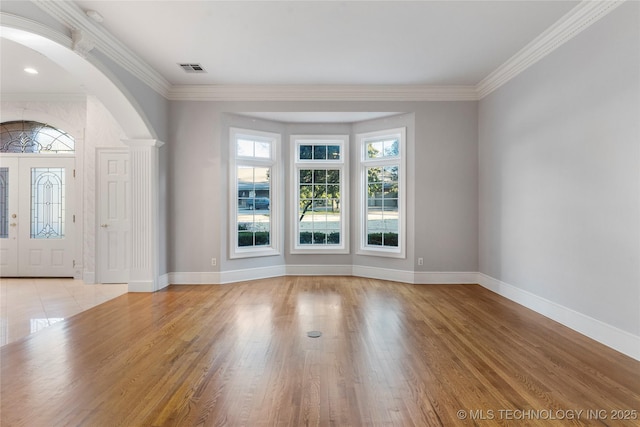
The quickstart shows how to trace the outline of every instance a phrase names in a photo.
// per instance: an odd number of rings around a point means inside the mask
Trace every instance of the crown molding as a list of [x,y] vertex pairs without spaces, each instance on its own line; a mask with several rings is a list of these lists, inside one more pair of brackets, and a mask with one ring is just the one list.
[[395,101],[472,101],[478,99],[475,87],[471,85],[463,86],[395,85],[196,85],[175,85],[170,89],[168,100],[227,101]]
[[480,100],[488,95],[571,39],[597,21],[622,4],[626,0],[608,0],[598,1],[584,0],[575,7],[495,70],[476,85],[476,89]]
[[35,4],[52,17],[73,31],[79,32],[92,41],[93,45],[118,64],[164,97],[168,96],[171,85],[164,77],[101,26],[94,24],[74,2],[66,1],[32,0]]
[[[537,62],[622,4],[626,0],[583,0],[555,23],[478,83],[474,85],[435,86],[431,85],[173,85],[149,65],[102,27],[92,22],[74,2],[66,1],[32,0],[40,8],[73,31],[80,32],[100,50],[116,63],[167,99],[181,101],[474,101],[482,99]],[[41,25],[41,34],[71,47],[70,37],[52,32]],[[20,22],[11,22],[17,20],[3,13],[3,22],[20,29]]]

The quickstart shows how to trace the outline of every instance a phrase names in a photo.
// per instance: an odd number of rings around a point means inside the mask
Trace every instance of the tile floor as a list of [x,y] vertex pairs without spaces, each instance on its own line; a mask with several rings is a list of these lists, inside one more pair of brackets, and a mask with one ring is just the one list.
[[0,278],[0,346],[10,343],[30,334],[38,331],[64,319],[126,293],[127,289],[127,284],[85,284],[82,280],[50,278]]

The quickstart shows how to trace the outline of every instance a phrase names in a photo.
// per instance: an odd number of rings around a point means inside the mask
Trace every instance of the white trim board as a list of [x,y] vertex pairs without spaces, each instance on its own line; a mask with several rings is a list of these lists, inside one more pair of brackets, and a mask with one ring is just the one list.
[[161,290],[167,287],[171,284],[170,280],[169,273],[165,274],[163,274],[158,277],[158,290]]
[[292,265],[290,264],[286,266],[286,275],[291,276],[353,276],[353,269],[352,265]]
[[478,283],[485,288],[534,311],[615,350],[640,361],[640,337],[632,334],[576,311],[506,283],[482,273],[477,273]]
[[155,292],[153,280],[130,280],[128,283],[128,292],[143,292],[148,293]]
[[161,277],[161,288],[164,280],[173,285],[213,285],[231,283],[283,276],[350,276],[377,279],[412,284],[477,284],[477,273],[473,272],[419,272],[355,265],[285,265],[216,272],[173,272]]
[[477,273],[475,272],[414,272],[414,284],[478,284]]
[[477,91],[474,85],[439,86],[433,85],[173,85],[166,96],[169,100],[182,101],[305,101],[311,100],[316,101],[471,101],[478,100]]

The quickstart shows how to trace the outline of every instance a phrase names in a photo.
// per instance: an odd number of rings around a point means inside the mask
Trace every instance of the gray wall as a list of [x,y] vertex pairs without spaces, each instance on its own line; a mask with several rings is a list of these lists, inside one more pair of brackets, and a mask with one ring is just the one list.
[[[113,77],[116,78],[122,90],[128,92],[128,99],[154,134],[154,137],[166,143],[168,135],[168,121],[169,101],[112,60],[107,56],[95,48],[91,53],[101,64],[111,72]],[[141,138],[141,135],[127,135],[128,138]]]
[[[204,102],[183,102],[173,101],[170,110],[170,135],[168,143],[168,187],[169,200],[168,272],[195,272],[222,271],[287,264],[357,264],[414,271],[416,257],[421,256],[426,261],[419,271],[478,271],[477,236],[477,102]],[[285,224],[284,256],[236,260],[228,260],[228,129],[230,125],[283,133],[283,145],[289,145],[289,135],[296,133],[349,133],[353,148],[356,133],[407,125],[408,135],[408,236],[406,260],[348,255],[288,255],[288,237],[291,225]],[[269,112],[384,111],[407,112],[395,117],[351,124],[316,124],[309,126],[281,123],[243,117],[233,114],[251,111]],[[354,229],[352,225],[351,254],[355,252]],[[219,260],[218,267],[211,267],[210,260],[213,256]],[[289,174],[288,161],[285,157],[285,175]]]
[[640,331],[640,96],[639,2],[627,2],[569,42],[481,101],[479,106],[480,248],[480,272],[596,319],[637,335]]

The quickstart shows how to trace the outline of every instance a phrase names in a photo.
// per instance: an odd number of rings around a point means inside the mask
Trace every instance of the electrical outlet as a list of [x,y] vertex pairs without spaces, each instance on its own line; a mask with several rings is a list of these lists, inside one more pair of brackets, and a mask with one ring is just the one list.
[[424,264],[424,260],[421,256],[419,259],[418,257],[418,265],[421,266]]
[[211,258],[211,264],[212,266],[216,266],[217,264],[217,259],[215,258]]

